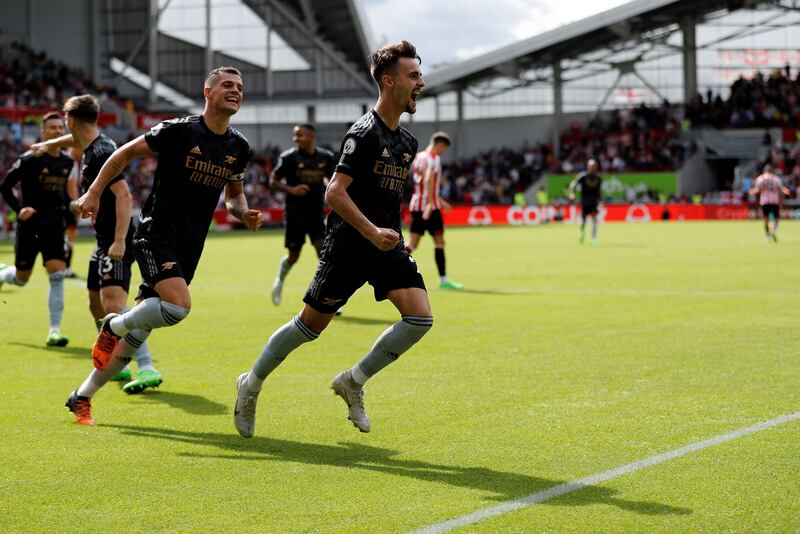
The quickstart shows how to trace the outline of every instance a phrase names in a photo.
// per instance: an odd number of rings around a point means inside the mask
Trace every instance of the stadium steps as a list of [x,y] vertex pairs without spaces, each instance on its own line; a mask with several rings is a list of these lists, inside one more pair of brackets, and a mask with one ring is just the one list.
[[694,132],[695,141],[705,148],[705,159],[762,159],[768,152],[769,148],[763,144],[764,131],[759,129],[731,130],[702,129]]

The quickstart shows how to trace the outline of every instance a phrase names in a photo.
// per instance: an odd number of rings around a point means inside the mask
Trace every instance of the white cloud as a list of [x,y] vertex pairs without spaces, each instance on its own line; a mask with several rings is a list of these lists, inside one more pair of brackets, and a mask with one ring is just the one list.
[[512,0],[468,0],[433,2],[426,0],[362,0],[374,35],[382,43],[407,39],[417,46],[426,66],[460,61],[617,6],[623,4],[625,0]]

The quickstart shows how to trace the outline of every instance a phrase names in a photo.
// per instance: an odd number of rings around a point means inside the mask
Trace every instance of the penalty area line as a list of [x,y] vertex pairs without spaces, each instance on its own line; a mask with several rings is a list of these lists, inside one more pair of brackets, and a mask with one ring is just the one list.
[[604,472],[566,483],[517,499],[479,510],[463,516],[415,530],[410,534],[429,534],[442,533],[515,511],[530,505],[539,503],[604,482],[608,480],[662,463],[751,434],[779,426],[791,422],[800,420],[800,411],[791,414],[778,417],[694,443],[609,470]]

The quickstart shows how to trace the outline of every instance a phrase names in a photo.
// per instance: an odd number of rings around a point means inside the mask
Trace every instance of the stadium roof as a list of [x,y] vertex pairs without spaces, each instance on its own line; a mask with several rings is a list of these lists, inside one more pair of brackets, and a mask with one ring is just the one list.
[[372,38],[367,21],[359,2],[351,0],[244,0],[242,2],[267,21],[269,17],[267,9],[274,9],[291,24],[275,25],[275,30],[289,44],[302,44],[297,42],[298,37],[315,37],[342,55],[369,79],[368,58],[372,49]]
[[767,4],[781,6],[781,2],[777,0],[637,0],[618,7],[512,44],[462,62],[426,74],[426,96],[432,96],[467,87],[475,83],[499,77],[518,78],[531,69],[552,66],[555,61],[576,58],[583,54],[609,47],[612,52],[623,43],[632,41],[641,43],[647,40],[660,40],[663,44],[669,35],[678,29],[679,24],[687,17],[693,18],[695,22],[702,22],[703,18],[714,13],[725,12]]
[[[176,11],[185,30],[200,37],[200,41],[184,38],[175,32],[164,32],[158,23],[156,80],[169,88],[196,101],[200,99],[199,87],[211,65],[228,64],[240,69],[247,80],[250,99],[282,100],[304,98],[318,99],[368,96],[375,92],[369,73],[368,58],[373,46],[371,33],[365,16],[357,0],[235,0],[240,9],[249,11],[250,26],[238,28],[241,35],[250,30],[259,30],[265,35],[260,42],[248,42],[244,47],[258,47],[265,60],[255,61],[231,49],[219,47],[226,38],[211,36],[219,24],[235,33],[241,22],[230,16],[231,1],[211,0],[210,4],[197,0],[173,3],[160,1],[159,16],[168,9]],[[152,72],[149,35],[153,26],[152,0],[108,0],[102,7],[109,45],[109,60],[116,59],[146,75]],[[290,49],[302,66],[281,67],[277,56],[269,56],[269,31],[273,36],[272,54],[281,54],[281,47]],[[208,38],[213,44],[212,56],[205,45]],[[223,22],[218,15],[224,8],[226,17]],[[118,66],[115,70],[119,76],[126,68]],[[211,21],[211,28],[206,28],[207,18]],[[215,14],[205,14],[213,9]]]

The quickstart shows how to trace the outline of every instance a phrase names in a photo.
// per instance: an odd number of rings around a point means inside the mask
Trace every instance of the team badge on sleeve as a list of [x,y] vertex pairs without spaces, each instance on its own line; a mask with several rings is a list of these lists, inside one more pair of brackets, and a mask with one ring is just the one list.
[[356,141],[352,138],[348,138],[345,142],[343,149],[343,153],[346,154],[353,154],[355,150],[356,146]]

